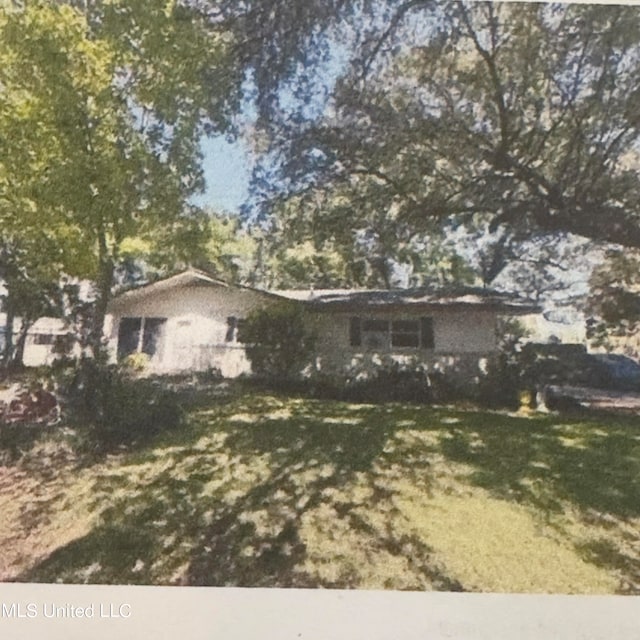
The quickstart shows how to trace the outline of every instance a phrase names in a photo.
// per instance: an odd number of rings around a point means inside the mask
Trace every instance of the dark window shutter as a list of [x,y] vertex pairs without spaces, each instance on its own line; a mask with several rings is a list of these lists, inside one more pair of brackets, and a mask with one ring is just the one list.
[[427,349],[434,349],[434,337],[433,318],[429,317],[422,317],[421,320],[421,347]]
[[243,340],[243,334],[242,336],[243,329],[246,325],[246,319],[242,318],[237,318],[236,321],[236,331],[235,335],[237,343],[238,342],[242,342]]
[[361,346],[361,321],[360,317],[350,317],[350,328],[349,332],[350,338],[350,346]]

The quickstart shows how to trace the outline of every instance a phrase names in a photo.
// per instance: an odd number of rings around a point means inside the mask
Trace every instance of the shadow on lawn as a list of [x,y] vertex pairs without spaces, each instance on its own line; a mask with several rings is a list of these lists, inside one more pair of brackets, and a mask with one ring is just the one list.
[[[344,538],[344,555],[367,559],[370,550],[404,560],[409,576],[400,588],[462,590],[462,586],[438,566],[425,542],[401,532],[389,482],[399,479],[428,492],[434,456],[472,468],[462,481],[483,487],[496,497],[531,505],[549,515],[562,508],[561,502],[567,500],[584,513],[595,512],[626,519],[640,515],[640,457],[638,453],[640,429],[636,420],[607,418],[596,421],[547,417],[528,419],[483,412],[467,412],[394,405],[373,406],[254,397],[200,413],[197,424],[107,474],[97,476],[92,490],[97,524],[89,534],[68,544],[19,577],[22,581],[293,587],[361,587],[359,568],[348,562],[334,576],[309,562],[309,554],[302,530],[305,522]],[[581,549],[588,561],[617,569],[621,561],[634,576],[639,561],[602,545]],[[352,534],[366,541],[367,552],[357,557]],[[378,521],[365,515],[376,511]]]
[[[421,541],[394,530],[392,512],[382,529],[374,526],[356,510],[388,502],[389,492],[376,478],[375,462],[385,458],[384,447],[397,425],[389,418],[394,409],[321,403],[286,402],[284,412],[269,401],[257,399],[234,408],[248,412],[205,420],[208,424],[176,437],[115,472],[97,477],[92,488],[97,524],[88,535],[65,545],[17,579],[24,581],[240,586],[359,587],[358,567],[347,567],[333,577],[319,577],[319,573],[302,568],[307,551],[299,530],[306,514],[327,508],[349,533],[355,532],[369,545],[393,556],[410,556],[412,568],[421,578],[407,583],[407,588],[463,589],[430,561],[430,550]],[[362,495],[332,495],[332,491],[348,485],[356,479],[365,477],[372,490]],[[320,523],[331,528],[332,521]]]
[[[640,517],[640,421],[636,418],[613,416],[609,414],[588,417],[570,418],[555,416],[524,419],[496,416],[489,422],[484,414],[464,414],[464,426],[452,430],[442,438],[442,451],[449,459],[468,464],[474,469],[469,479],[473,483],[488,490],[493,496],[533,506],[550,524],[553,514],[563,512],[568,501],[578,512],[584,523],[601,527],[601,531]],[[609,539],[598,537],[576,544],[576,551],[586,562],[617,572],[621,577],[620,593],[640,593],[640,532],[622,534],[615,544]]]
[[636,419],[614,417],[610,415],[577,419],[558,416],[538,417],[531,419],[480,413],[466,413],[460,415],[464,423],[442,435],[441,450],[450,459],[472,465],[475,469],[471,481],[489,490],[497,497],[530,503],[544,510],[561,509],[561,500],[567,500],[584,512],[591,511],[623,518],[632,518],[640,515],[640,422]]
[[[207,542],[193,558],[188,571],[188,583],[198,585],[309,587],[317,585],[295,570],[305,556],[305,547],[298,530],[302,515],[321,502],[323,489],[347,483],[355,471],[370,471],[372,463],[379,455],[388,436],[388,429],[377,425],[323,424],[322,416],[303,410],[285,418],[275,418],[234,430],[226,441],[228,447],[252,458],[269,455],[269,477],[221,512],[204,534]],[[338,413],[334,411],[331,419],[353,420],[353,412]]]
[[[361,575],[348,565],[332,579],[320,579],[312,567],[311,574],[301,568],[308,552],[300,534],[301,522],[305,516],[325,507],[337,531],[343,526],[363,537],[371,547],[393,555],[410,554],[416,570],[437,590],[461,591],[463,587],[430,562],[430,550],[421,540],[394,530],[392,517],[381,531],[356,512],[359,507],[375,510],[379,504],[389,500],[391,492],[375,479],[382,474],[375,464],[385,457],[384,447],[397,427],[384,408],[355,407],[339,410],[333,405],[330,417],[322,403],[307,403],[302,411],[287,418],[262,422],[249,429],[239,429],[232,434],[227,442],[231,449],[240,450],[252,457],[271,454],[269,480],[246,494],[239,502],[225,512],[204,534],[209,543],[193,558],[188,571],[188,584],[197,585],[357,588]],[[358,475],[366,475],[372,492],[361,498],[351,495],[336,496],[336,489],[351,484]],[[264,514],[270,524],[267,534],[254,524],[246,522],[246,514]],[[356,549],[347,547],[342,552],[348,555]],[[413,582],[413,588],[423,587],[425,583]]]

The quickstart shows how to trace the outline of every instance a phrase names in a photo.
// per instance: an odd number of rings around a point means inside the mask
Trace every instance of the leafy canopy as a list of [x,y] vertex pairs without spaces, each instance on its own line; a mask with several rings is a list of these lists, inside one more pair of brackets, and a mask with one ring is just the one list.
[[[0,160],[0,214],[4,229],[11,232],[21,246],[44,250],[39,258],[50,263],[59,275],[63,273],[95,281],[97,302],[94,323],[94,344],[101,340],[103,319],[123,245],[133,238],[163,246],[165,253],[180,258],[197,249],[202,218],[188,204],[189,197],[203,188],[199,143],[203,133],[228,129],[237,104],[242,77],[230,56],[231,37],[188,8],[175,1],[147,5],[131,0],[115,0],[108,2],[78,4],[31,2],[24,5],[2,4],[0,18],[0,139],[6,152]],[[33,241],[44,229],[52,242],[35,246]]]
[[[637,171],[640,116],[640,14],[636,7],[530,3],[445,2],[396,2],[389,0],[376,8],[348,2],[357,9],[347,44],[334,31],[332,37],[347,50],[348,63],[335,66],[336,81],[325,84],[330,94],[318,116],[304,107],[312,93],[299,89],[299,101],[271,122],[268,150],[256,182],[256,205],[265,213],[281,214],[281,203],[294,201],[309,237],[321,228],[342,246],[364,246],[374,252],[398,239],[386,253],[396,261],[411,262],[398,248],[419,255],[418,237],[436,238],[443,225],[504,230],[517,243],[546,235],[554,240],[570,234],[601,242],[640,247],[640,182]],[[362,235],[373,239],[362,245]],[[310,74],[300,72],[301,81]]]

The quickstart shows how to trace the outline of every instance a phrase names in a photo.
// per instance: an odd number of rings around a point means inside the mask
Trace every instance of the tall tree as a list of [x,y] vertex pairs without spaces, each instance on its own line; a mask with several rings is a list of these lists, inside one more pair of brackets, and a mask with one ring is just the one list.
[[[363,14],[361,33],[354,36],[351,63],[336,81],[333,96],[320,116],[280,118],[265,164],[273,177],[273,163],[279,164],[278,180],[263,181],[265,201],[294,194],[301,198],[300,215],[307,215],[308,205],[321,192],[356,191],[344,205],[343,228],[365,216],[371,229],[384,214],[397,228],[423,232],[439,221],[455,219],[462,225],[477,216],[490,219],[492,231],[502,225],[518,235],[545,234],[556,237],[569,233],[599,241],[640,247],[640,181],[637,171],[640,128],[640,12],[637,7],[470,2],[388,2],[379,14]],[[337,222],[331,214],[318,210],[315,226]]]
[[25,235],[43,227],[67,246],[58,260],[64,272],[93,280],[97,287],[91,342],[95,352],[101,347],[103,321],[122,244],[129,236],[146,235],[157,238],[157,228],[177,230],[193,222],[186,200],[203,186],[199,142],[204,132],[227,129],[237,102],[242,75],[229,56],[229,36],[178,2],[143,4],[130,0],[80,4],[78,8],[65,3],[30,2],[23,5],[3,4],[0,19],[0,138],[19,154],[4,154],[0,162],[0,197],[3,201],[2,216],[17,233]]

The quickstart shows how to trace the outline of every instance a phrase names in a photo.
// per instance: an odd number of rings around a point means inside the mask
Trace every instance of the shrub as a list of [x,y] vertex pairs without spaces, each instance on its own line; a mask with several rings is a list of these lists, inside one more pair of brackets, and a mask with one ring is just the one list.
[[142,373],[146,371],[149,365],[150,357],[145,353],[132,353],[124,358],[122,365],[133,373]]
[[611,377],[609,371],[587,352],[585,345],[575,344],[552,344],[524,343],[522,339],[525,335],[517,331],[517,322],[511,321],[508,326],[503,339],[500,353],[490,367],[487,375],[481,382],[479,388],[479,400],[484,404],[491,406],[505,406],[516,409],[520,404],[522,393],[527,392],[532,398],[548,385],[564,385],[605,387],[611,384]]
[[155,381],[148,379],[135,379],[127,369],[86,359],[81,361],[62,384],[61,391],[65,396],[67,417],[73,422],[89,426],[90,436],[97,448],[108,449],[145,440],[165,430],[179,428],[183,423],[185,417],[174,393],[167,390]]
[[239,328],[239,340],[245,344],[247,356],[251,363],[253,372],[256,376],[274,379],[279,381],[298,379],[302,374],[304,369],[312,365],[316,339],[314,333],[309,329],[306,314],[299,306],[283,303],[260,309],[252,313]]
[[42,434],[43,428],[35,429],[23,424],[4,424],[0,423],[0,466],[7,466],[20,458],[24,452],[30,450],[34,445],[37,440]]
[[343,377],[320,373],[315,374],[303,383],[297,391],[304,394],[323,399],[334,399],[355,402],[404,402],[427,403],[441,399],[441,393],[444,389],[441,374],[429,373],[426,367],[418,362],[404,363],[390,361],[380,365],[367,376],[354,375],[350,377]]
[[490,361],[486,375],[480,380],[476,391],[478,402],[488,407],[507,407],[513,409],[519,408],[519,395],[521,391],[531,388],[533,383],[529,376],[530,366],[527,361],[528,353],[522,350],[527,333],[521,323],[516,320],[510,319],[502,322],[500,330],[501,338],[498,355]]
[[423,403],[432,401],[433,397],[431,380],[426,368],[419,364],[415,365],[409,365],[396,362],[392,362],[384,366],[380,366],[370,378],[366,379],[347,381],[346,394],[348,399],[374,402],[381,401],[416,402]]

